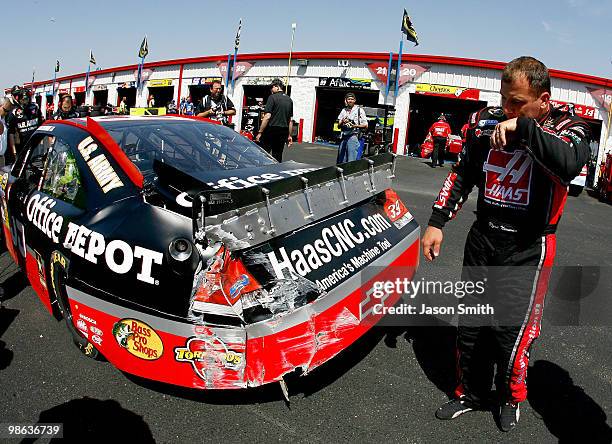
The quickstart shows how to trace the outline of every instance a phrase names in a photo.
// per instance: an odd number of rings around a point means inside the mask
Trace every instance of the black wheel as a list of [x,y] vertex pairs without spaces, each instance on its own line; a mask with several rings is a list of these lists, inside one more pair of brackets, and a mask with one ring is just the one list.
[[53,292],[55,296],[59,313],[63,318],[75,344],[83,354],[95,360],[104,360],[103,356],[91,342],[87,338],[83,336],[75,326],[73,320],[73,316],[71,312],[68,297],[65,289],[66,275],[66,271],[68,267],[69,261],[64,255],[57,251],[51,254],[50,271]]

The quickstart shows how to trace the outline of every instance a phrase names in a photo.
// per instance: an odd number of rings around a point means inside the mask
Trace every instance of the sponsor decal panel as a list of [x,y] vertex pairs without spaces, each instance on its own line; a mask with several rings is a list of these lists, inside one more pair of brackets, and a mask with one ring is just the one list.
[[251,249],[247,255],[263,253],[269,261],[272,277],[279,280],[303,277],[311,281],[323,292],[331,289],[355,275],[362,269],[383,255],[394,245],[401,241],[411,230],[412,217],[399,199],[391,194],[380,193],[375,200],[370,203],[329,219],[320,221],[310,227],[293,234],[271,240],[269,244]]
[[480,138],[481,137],[490,137],[493,135],[494,131],[494,129],[484,129],[476,128],[474,132],[475,136]]
[[105,154],[100,152],[98,145],[96,144],[91,136],[89,136],[79,143],[78,149],[91,171],[102,190],[105,193],[117,188],[123,187],[123,184],[108,160]]
[[46,283],[45,268],[45,263],[41,255],[38,251],[34,250],[34,256],[36,260],[37,265],[40,284],[46,289],[47,287]]
[[524,208],[529,204],[530,198],[530,189],[532,170],[532,160],[524,150],[518,150],[513,152],[509,152],[497,150],[490,150],[486,161],[483,168],[486,173],[486,180],[484,197],[489,202],[496,205],[517,208]]
[[122,319],[115,323],[113,327],[113,334],[119,346],[138,358],[151,361],[159,359],[162,356],[164,349],[163,343],[159,335],[150,326],[143,322],[136,319]]
[[371,88],[371,80],[368,79],[354,78],[328,77],[319,77],[319,86],[323,87],[340,88],[367,89]]
[[485,119],[483,120],[479,120],[478,125],[480,127],[490,126],[494,126],[498,124],[500,122],[497,120],[489,119]]
[[88,330],[86,322],[81,319],[78,319],[76,322],[77,327],[81,332],[86,333],[87,333],[87,329]]
[[76,255],[94,264],[103,261],[110,270],[118,274],[124,274],[130,272],[135,266],[138,271],[136,277],[139,281],[155,285],[160,283],[152,276],[153,264],[161,265],[163,260],[163,254],[140,246],[133,246],[122,240],[107,241],[103,235],[84,226],[69,221],[65,235],[61,236],[64,225],[64,217],[51,210],[58,203],[53,199],[43,194],[34,193],[30,198],[26,207],[26,215],[29,221],[44,234],[55,244],[59,244],[63,237],[62,245]]
[[495,117],[502,117],[504,114],[504,112],[502,108],[496,107],[497,108],[492,108],[488,110],[489,114]]
[[212,333],[210,336],[196,336],[188,338],[184,346],[178,346],[174,348],[174,358],[176,362],[191,364],[194,372],[203,380],[207,382],[211,381],[218,372],[223,372],[228,371],[234,374],[226,374],[231,379],[241,380],[243,371],[246,365],[244,351],[244,344],[240,345],[240,350],[236,350],[230,347],[223,341]]
[[98,335],[95,334],[91,336],[91,341],[95,344],[99,346],[103,345],[102,344],[102,337]]
[[[300,175],[318,169],[316,168],[300,168],[298,169],[285,170],[279,171],[247,176],[246,177],[232,176],[228,178],[222,178],[215,181],[207,182],[207,185],[211,187],[215,190],[234,190],[243,189],[283,179]],[[209,204],[214,205],[230,204],[233,202],[231,193],[227,192],[211,193]],[[186,208],[192,208],[193,196],[198,191],[183,191],[178,194],[175,199],[177,204]]]
[[447,96],[447,97],[471,100],[479,100],[480,94],[480,90],[477,89],[465,88],[444,85],[428,84],[416,84],[416,94]]
[[220,179],[216,182],[209,182],[206,184],[216,189],[242,189],[290,177],[298,176],[305,173],[316,170],[318,168],[299,168],[301,169],[285,170],[274,173],[264,173],[260,175],[254,175],[242,178],[236,176]]

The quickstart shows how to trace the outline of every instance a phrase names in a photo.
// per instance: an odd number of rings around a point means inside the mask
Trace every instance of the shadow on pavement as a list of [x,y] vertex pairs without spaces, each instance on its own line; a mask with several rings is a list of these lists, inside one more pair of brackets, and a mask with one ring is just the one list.
[[[348,348],[321,366],[313,370],[307,375],[300,376],[300,371],[298,370],[285,376],[290,396],[301,394],[309,396],[331,385],[354,367],[370,353],[383,338],[386,333],[384,329],[378,328],[372,328]],[[173,396],[198,402],[220,405],[235,405],[256,404],[279,401],[284,399],[279,383],[271,383],[263,386],[236,390],[211,390],[191,389],[149,380],[125,373],[124,374],[129,380],[145,388]]]
[[15,297],[30,284],[24,274],[20,272],[18,266],[12,263],[0,272],[0,286],[3,290],[3,294],[0,294],[0,301],[2,302],[7,301]]
[[[0,338],[2,337],[8,328],[15,319],[19,313],[19,310],[11,309],[4,307],[0,307]],[[6,343],[0,339],[0,370],[4,370],[9,366],[12,361],[13,357],[13,352],[6,348]]]
[[603,409],[580,387],[575,384],[567,371],[552,362],[539,360],[530,367],[528,373],[528,399],[531,406],[541,417],[549,431],[557,437],[560,443],[573,442],[608,443],[612,442],[612,430],[607,424],[607,418]]
[[433,317],[423,315],[423,326],[386,327],[384,343],[391,348],[396,348],[398,339],[401,335],[406,340],[411,343],[417,360],[427,378],[439,389],[450,397],[453,393],[456,386],[456,328]]
[[[142,417],[122,407],[116,400],[101,400],[85,397],[80,399],[75,399],[59,405],[40,413],[37,423],[63,423],[63,439],[59,438],[51,439],[51,442],[112,442],[112,440],[142,443],[155,442],[149,427]],[[32,443],[38,441],[33,438],[21,440],[22,443]]]

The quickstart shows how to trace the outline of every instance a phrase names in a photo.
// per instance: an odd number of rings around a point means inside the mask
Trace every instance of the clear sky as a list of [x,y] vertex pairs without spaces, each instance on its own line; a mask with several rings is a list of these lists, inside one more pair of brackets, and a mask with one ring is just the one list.
[[224,54],[231,51],[239,18],[243,19],[240,53],[288,51],[292,21],[297,23],[294,51],[350,51],[397,52],[403,8],[407,9],[419,35],[420,45],[404,44],[404,57],[409,59],[409,52],[506,61],[521,55],[533,55],[552,68],[612,78],[612,0],[582,0],[446,1],[385,0],[365,1],[300,0],[288,1],[258,0],[211,1],[167,0],[130,1],[2,0],[3,34],[1,47],[0,87],[31,81],[33,67],[38,81],[52,78],[55,59],[61,60],[61,76],[85,71],[91,47],[101,69],[137,63],[137,53],[144,34],[148,35],[150,51],[146,61]]

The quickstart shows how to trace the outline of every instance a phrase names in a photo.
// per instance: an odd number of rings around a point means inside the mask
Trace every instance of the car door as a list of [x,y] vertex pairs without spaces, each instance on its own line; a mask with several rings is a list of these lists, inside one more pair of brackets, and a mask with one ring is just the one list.
[[6,205],[5,222],[8,227],[7,246],[15,261],[24,269],[27,255],[27,245],[28,241],[26,207],[29,196],[35,191],[41,178],[49,140],[45,135],[35,134],[28,145],[19,155],[6,181]]
[[14,225],[21,265],[25,271],[33,288],[50,312],[53,299],[49,297],[49,268],[54,252],[63,250],[63,235],[69,222],[80,218],[85,210],[85,197],[86,193],[76,161],[75,156],[68,143],[58,136],[43,135],[33,146],[31,154],[25,161],[24,166],[13,187],[13,197],[11,201],[11,212],[14,216]]

